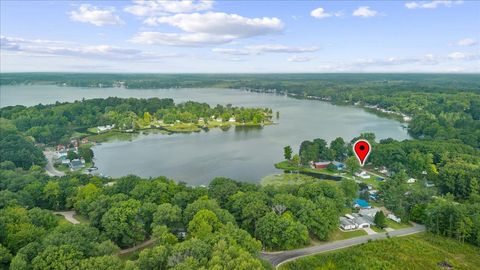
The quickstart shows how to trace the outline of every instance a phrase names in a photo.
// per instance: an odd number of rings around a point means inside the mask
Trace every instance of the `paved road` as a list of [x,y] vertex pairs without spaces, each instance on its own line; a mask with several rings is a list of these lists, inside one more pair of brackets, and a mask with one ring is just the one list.
[[64,216],[67,221],[73,224],[80,224],[80,220],[79,222],[74,216],[76,214],[75,211],[56,211],[58,212],[54,212],[54,214],[59,215],[60,215]]
[[[369,239],[374,240],[387,238],[386,233],[378,233],[378,234],[363,236],[329,243],[300,249],[286,251],[276,252],[262,252],[261,257],[271,262],[273,266],[278,267],[279,265],[288,261],[294,260],[300,257],[329,251],[348,247],[368,242]],[[388,233],[391,236],[403,236],[420,232],[425,231],[425,226],[416,224],[413,227],[397,230]]]
[[65,175],[66,174],[62,172],[57,170],[53,165],[54,152],[52,151],[45,151],[43,152],[47,160],[47,164],[45,167],[46,173],[50,176],[56,176],[61,177]]

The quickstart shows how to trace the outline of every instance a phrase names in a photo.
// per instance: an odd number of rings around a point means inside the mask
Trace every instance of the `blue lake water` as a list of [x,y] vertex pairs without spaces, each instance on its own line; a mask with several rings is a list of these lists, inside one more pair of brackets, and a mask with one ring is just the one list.
[[44,85],[27,85],[23,86],[2,86],[0,90],[0,106],[45,104],[61,101],[70,101],[108,96],[147,98],[149,97],[172,98],[178,103],[190,100],[208,103],[212,105],[218,104],[251,107],[268,107],[280,112],[280,118],[275,121],[279,124],[258,128],[232,128],[227,131],[213,129],[208,132],[166,135],[158,134],[140,135],[132,141],[112,141],[94,147],[95,163],[101,173],[115,177],[130,174],[134,174],[146,177],[162,175],[194,185],[206,184],[215,176],[224,176],[243,181],[258,182],[263,176],[278,172],[272,165],[283,159],[283,147],[290,144],[296,152],[301,141],[321,138],[330,141],[337,137],[342,137],[347,141],[363,132],[374,132],[378,139],[391,137],[398,140],[409,139],[407,132],[400,123],[390,119],[381,118],[356,107],[332,105],[326,102],[311,100],[301,100],[270,94],[254,93],[229,89],[156,89],[152,90],[111,88],[79,88]]

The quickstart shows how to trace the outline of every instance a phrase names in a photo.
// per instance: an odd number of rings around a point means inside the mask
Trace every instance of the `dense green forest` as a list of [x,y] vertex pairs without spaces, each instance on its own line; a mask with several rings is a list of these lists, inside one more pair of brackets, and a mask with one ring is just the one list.
[[[55,269],[60,266],[78,269],[123,269],[218,269],[254,269],[270,269],[269,265],[259,259],[258,254],[262,247],[268,250],[297,248],[309,244],[309,234],[319,239],[327,239],[338,224],[338,216],[346,200],[343,188],[335,183],[316,181],[294,186],[262,187],[256,184],[238,182],[224,178],[213,179],[208,187],[190,187],[162,177],[147,179],[131,176],[111,180],[80,174],[57,178],[47,177],[37,165],[27,170],[16,168],[12,162],[7,161],[0,164],[0,258],[5,267],[11,262],[11,269]],[[60,222],[50,210],[72,209],[89,220],[89,224],[73,225]],[[115,256],[120,248],[131,247],[148,239],[154,239],[153,246],[140,252],[131,260],[121,261]],[[182,231],[186,233],[185,240],[181,235]],[[105,181],[115,181],[112,186]]]
[[75,131],[83,130],[94,127],[108,125],[115,125],[115,130],[135,130],[177,123],[190,123],[208,126],[208,122],[215,122],[256,125],[267,123],[271,120],[272,109],[264,108],[248,108],[218,105],[213,107],[205,103],[201,103],[190,101],[176,105],[172,99],[161,99],[157,98],[143,99],[130,98],[126,99],[111,97],[104,99],[94,99],[78,101],[71,103],[59,103],[48,105],[40,105],[29,107],[19,105],[0,108],[0,116],[11,121],[19,131],[34,138],[36,142],[50,144],[68,142]]

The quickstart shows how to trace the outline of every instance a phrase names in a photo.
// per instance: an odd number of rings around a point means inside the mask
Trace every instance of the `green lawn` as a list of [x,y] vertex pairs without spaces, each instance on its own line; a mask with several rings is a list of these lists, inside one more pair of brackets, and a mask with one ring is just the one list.
[[409,236],[374,241],[361,245],[321,254],[304,257],[281,265],[278,269],[289,270],[294,270],[313,269],[317,270],[326,269],[430,269],[446,269],[438,265],[445,262],[453,267],[452,269],[479,269],[480,263],[480,248],[469,244],[462,243],[452,239],[434,235],[427,233],[422,233]]
[[382,233],[386,231],[385,230],[379,227],[375,226],[371,226],[370,228],[374,231],[378,233]]
[[[320,180],[313,177],[297,173],[286,173],[284,174],[274,174],[263,177],[260,182],[262,186],[272,185],[276,186],[287,185],[297,185],[306,183],[311,182],[319,181]],[[320,181],[324,181],[331,182],[336,184],[338,182],[331,180],[321,180]]]
[[405,228],[412,227],[412,225],[408,223],[398,223],[392,220],[388,219],[387,218],[386,224],[387,222],[387,227],[389,227],[396,230]]
[[367,235],[367,233],[363,230],[346,231],[342,231],[338,229],[332,236],[330,240],[331,241],[335,241],[347,239],[362,236]]

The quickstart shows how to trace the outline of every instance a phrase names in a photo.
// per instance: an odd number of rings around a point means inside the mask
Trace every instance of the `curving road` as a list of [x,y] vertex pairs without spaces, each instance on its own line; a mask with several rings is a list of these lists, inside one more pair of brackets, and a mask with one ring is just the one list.
[[[343,240],[333,242],[329,243],[305,248],[286,251],[274,252],[262,252],[261,257],[271,262],[274,267],[277,267],[282,264],[286,262],[294,260],[300,257],[311,255],[315,254],[344,248],[368,242],[370,240],[384,239],[387,238],[386,233],[379,233],[377,234],[364,236]],[[422,225],[416,224],[412,227],[392,231],[388,233],[391,237],[399,236],[403,236],[413,234],[425,231],[425,227]]]
[[53,160],[55,153],[52,151],[45,151],[43,152],[47,160],[47,163],[45,167],[46,173],[50,176],[56,176],[60,177],[65,176],[65,173],[62,172],[57,170],[54,166],[53,164]]

